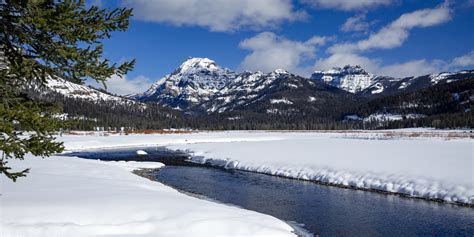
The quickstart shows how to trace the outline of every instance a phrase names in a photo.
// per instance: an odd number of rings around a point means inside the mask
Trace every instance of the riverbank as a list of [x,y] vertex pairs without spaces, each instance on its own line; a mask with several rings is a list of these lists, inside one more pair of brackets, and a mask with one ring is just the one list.
[[181,150],[191,153],[193,162],[204,163],[228,169],[236,169],[316,182],[335,186],[383,192],[465,205],[474,205],[473,163],[474,139],[470,138],[472,132],[465,130],[403,129],[401,130],[367,131],[326,131],[322,132],[308,131],[243,131],[199,132],[188,134],[162,134],[115,136],[68,136],[61,138],[71,150],[77,150],[101,147],[150,146],[166,146],[172,149]]
[[23,236],[34,237],[47,236],[51,237],[68,236],[106,236],[110,235],[131,236],[280,236],[296,236],[291,226],[271,216],[234,207],[190,197],[162,184],[135,175],[130,171],[142,168],[160,168],[162,164],[154,162],[110,162],[55,156],[44,159],[29,156],[23,161],[16,161],[11,163],[15,169],[30,167],[31,171],[27,177],[19,179],[14,183],[1,176],[2,186],[0,200],[1,206],[0,235],[4,237]]

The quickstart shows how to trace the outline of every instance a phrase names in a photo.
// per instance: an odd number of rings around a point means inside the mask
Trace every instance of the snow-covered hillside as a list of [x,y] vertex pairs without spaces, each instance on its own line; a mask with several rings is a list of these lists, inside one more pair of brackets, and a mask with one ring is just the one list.
[[45,87],[39,87],[35,85],[31,85],[30,88],[34,93],[44,94],[51,93],[56,93],[68,98],[70,98],[89,101],[95,103],[107,102],[111,102],[124,105],[128,105],[139,106],[144,107],[145,105],[140,102],[126,98],[110,94],[88,86],[78,84],[56,77],[49,77],[46,82]]

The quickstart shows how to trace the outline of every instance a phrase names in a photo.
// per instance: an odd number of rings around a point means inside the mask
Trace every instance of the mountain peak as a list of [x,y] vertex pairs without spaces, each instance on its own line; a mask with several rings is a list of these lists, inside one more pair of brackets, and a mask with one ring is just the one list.
[[188,58],[172,73],[162,78],[156,82],[145,92],[134,96],[136,98],[143,101],[159,101],[166,105],[173,107],[178,107],[185,109],[189,107],[203,102],[208,100],[231,80],[235,78],[236,74],[229,69],[221,67],[212,60],[208,58]]
[[356,93],[361,91],[371,85],[373,80],[375,77],[371,74],[366,72],[361,66],[357,65],[353,66],[351,65],[347,65],[342,68],[338,67],[333,67],[332,69],[325,71],[316,71],[311,75],[311,79],[320,80],[330,85],[334,86],[352,93]]
[[369,73],[363,69],[360,65],[346,65],[343,67],[332,67],[331,69],[324,71],[314,71],[314,74],[340,74],[338,75],[345,74],[360,74],[369,75]]
[[180,71],[187,71],[194,68],[203,68],[207,69],[211,71],[217,70],[218,68],[217,64],[212,60],[208,58],[204,58],[190,57],[184,62],[179,66]]
[[283,69],[276,69],[271,73],[278,74],[289,74],[289,72]]

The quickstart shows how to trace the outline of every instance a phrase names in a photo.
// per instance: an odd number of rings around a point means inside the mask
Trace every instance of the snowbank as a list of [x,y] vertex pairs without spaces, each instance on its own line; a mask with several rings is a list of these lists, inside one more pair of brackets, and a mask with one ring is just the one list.
[[73,150],[102,147],[153,145],[167,146],[174,149],[187,150],[194,153],[193,160],[201,163],[205,162],[231,169],[237,169],[321,182],[329,184],[398,193],[416,197],[462,203],[474,204],[474,141],[469,130],[436,130],[428,128],[374,131],[328,132],[273,132],[251,131],[205,132],[186,134],[167,134],[97,137],[85,136],[66,136],[62,138],[68,148]]
[[16,168],[31,167],[31,172],[27,178],[21,178],[15,184],[1,176],[2,187],[0,199],[1,203],[0,237],[19,236],[46,236],[50,237],[61,236],[170,236],[295,236],[288,224],[270,216],[230,206],[215,203],[190,197],[160,183],[151,181],[133,174],[129,171],[139,168],[157,168],[163,165],[159,163],[137,162],[108,162],[59,157],[43,159],[29,157],[24,161],[13,163]]
[[378,137],[373,134],[365,134],[361,137],[342,135],[307,133],[282,133],[279,140],[265,141],[253,141],[234,143],[203,143],[174,145],[169,147],[173,149],[186,150],[193,153],[193,161],[200,163],[207,163],[231,169],[236,169],[326,183],[334,185],[382,191],[455,203],[474,204],[473,174],[474,170],[474,144],[472,139],[445,140],[436,138],[392,138]]

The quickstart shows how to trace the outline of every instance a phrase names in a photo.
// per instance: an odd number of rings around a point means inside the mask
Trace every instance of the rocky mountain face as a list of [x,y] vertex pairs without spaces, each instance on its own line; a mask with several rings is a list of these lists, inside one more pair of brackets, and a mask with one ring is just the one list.
[[220,67],[212,60],[205,58],[191,58],[186,61],[171,74],[166,76],[155,83],[146,92],[132,96],[137,100],[147,102],[153,102],[173,108],[184,110],[189,113],[219,114],[240,111],[258,111],[264,114],[293,114],[301,112],[308,113],[325,110],[321,106],[328,106],[333,102],[337,104],[336,100],[345,102],[352,95],[337,88],[319,81],[301,77],[281,69],[268,73],[246,71],[242,73],[235,73],[229,69]]
[[370,86],[374,83],[375,76],[367,72],[359,66],[353,66],[347,65],[342,68],[334,67],[333,69],[325,71],[316,71],[311,75],[311,79],[319,80],[327,84],[341,89],[352,93],[356,93],[360,92]]
[[413,92],[422,89],[431,87],[436,85],[440,85],[449,83],[465,79],[474,78],[474,70],[467,70],[463,71],[450,73],[446,72],[433,74],[416,77],[398,78],[384,77],[380,76],[375,78],[373,84],[363,90],[358,94],[365,96],[373,96],[378,97],[398,94],[403,93]]
[[342,68],[336,68],[326,71],[317,71],[313,73],[310,79],[293,74],[282,69],[278,69],[269,73],[246,71],[242,73],[237,73],[229,69],[221,67],[211,60],[206,58],[189,58],[172,73],[164,77],[151,86],[146,92],[132,96],[133,99],[144,102],[151,102],[171,108],[181,110],[188,114],[213,114],[222,116],[232,119],[237,119],[245,116],[249,117],[249,112],[253,116],[292,116],[309,115],[320,118],[329,118],[337,120],[339,115],[351,113],[357,105],[375,98],[411,92],[437,85],[468,78],[474,78],[474,71],[463,71],[456,73],[441,73],[418,77],[398,78],[383,76],[377,76],[369,73],[359,66],[352,66],[348,65]]
[[235,72],[219,66],[212,60],[205,58],[190,58],[182,64],[172,73],[162,78],[155,83],[144,93],[133,95],[132,98],[145,102],[152,101],[174,108],[182,110],[186,110],[199,104],[208,101],[227,84],[233,80],[236,76]]
[[439,84],[449,83],[455,81],[474,77],[474,70],[469,70],[452,73],[446,72],[421,76],[417,77],[397,78],[385,76],[378,76],[368,73],[362,68],[359,66],[353,66],[347,65],[342,68],[336,67],[330,70],[324,71],[316,71],[311,75],[311,79],[321,81],[329,85],[336,87],[354,94],[366,96],[380,96],[393,95],[399,93],[403,93],[410,92]]

